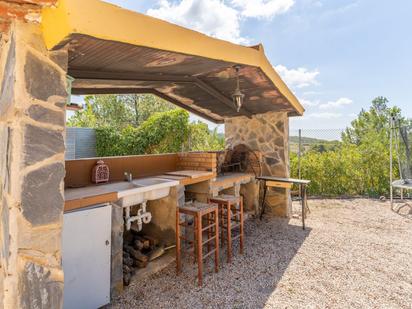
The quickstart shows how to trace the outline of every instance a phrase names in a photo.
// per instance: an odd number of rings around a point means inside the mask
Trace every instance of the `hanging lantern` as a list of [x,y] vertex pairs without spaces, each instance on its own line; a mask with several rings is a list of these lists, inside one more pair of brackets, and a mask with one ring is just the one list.
[[245,96],[240,90],[239,76],[239,72],[240,66],[235,66],[236,73],[236,77],[237,85],[235,90],[233,94],[232,95],[233,102],[236,108],[237,112],[239,112],[241,107],[243,103],[244,97]]

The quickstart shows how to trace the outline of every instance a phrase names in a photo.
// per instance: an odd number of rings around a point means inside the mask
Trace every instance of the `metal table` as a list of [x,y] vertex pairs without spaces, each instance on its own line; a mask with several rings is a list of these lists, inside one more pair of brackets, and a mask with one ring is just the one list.
[[255,178],[263,182],[264,190],[262,202],[261,207],[261,211],[260,218],[261,220],[265,210],[265,201],[268,187],[273,187],[289,189],[295,184],[299,185],[301,201],[302,209],[302,226],[305,230],[305,223],[307,204],[307,186],[310,182],[310,180],[306,180],[289,178],[285,178],[269,176],[260,176]]

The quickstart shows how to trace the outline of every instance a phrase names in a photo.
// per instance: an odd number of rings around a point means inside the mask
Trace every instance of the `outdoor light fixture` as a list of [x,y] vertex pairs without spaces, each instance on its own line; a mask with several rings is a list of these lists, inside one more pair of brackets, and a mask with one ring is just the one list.
[[238,66],[235,66],[236,74],[237,85],[235,90],[233,94],[232,93],[232,98],[235,106],[237,110],[238,113],[243,103],[244,97],[245,95],[240,91],[239,76],[239,72],[240,66],[236,65]]

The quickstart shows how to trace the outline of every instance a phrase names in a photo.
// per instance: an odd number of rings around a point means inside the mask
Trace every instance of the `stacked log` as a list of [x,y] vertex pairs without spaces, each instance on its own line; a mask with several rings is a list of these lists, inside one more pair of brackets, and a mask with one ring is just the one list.
[[125,286],[129,285],[131,278],[135,273],[137,269],[144,268],[148,266],[149,260],[150,255],[155,249],[158,245],[158,240],[152,237],[140,235],[130,232],[125,234],[123,248],[123,282]]

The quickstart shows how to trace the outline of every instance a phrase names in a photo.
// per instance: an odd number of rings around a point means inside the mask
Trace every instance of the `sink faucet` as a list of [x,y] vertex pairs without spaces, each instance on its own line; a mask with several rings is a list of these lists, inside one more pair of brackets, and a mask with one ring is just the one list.
[[124,172],[125,177],[128,182],[132,182],[133,180],[132,173],[128,172]]

